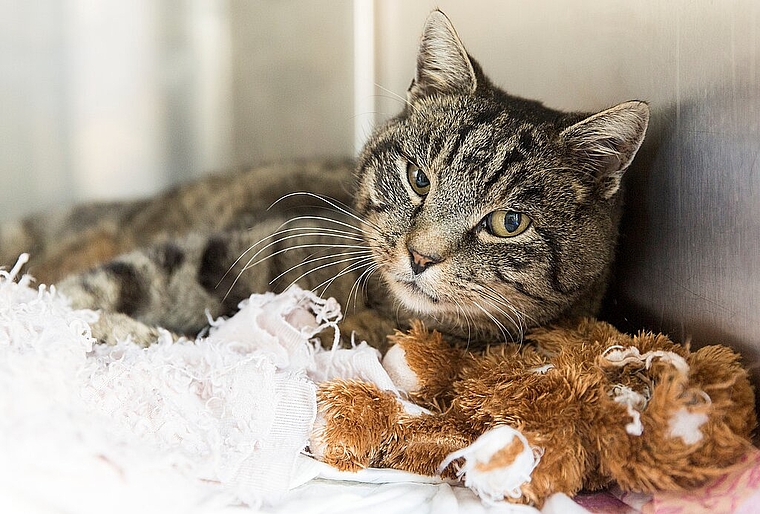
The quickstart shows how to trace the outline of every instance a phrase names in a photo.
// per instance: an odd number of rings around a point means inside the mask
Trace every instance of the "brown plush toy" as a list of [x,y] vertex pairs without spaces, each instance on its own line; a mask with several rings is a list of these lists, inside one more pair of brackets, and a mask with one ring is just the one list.
[[310,446],[316,456],[344,471],[370,467],[390,467],[428,475],[459,476],[484,499],[491,501],[505,500],[541,506],[547,496],[558,491],[571,495],[583,489],[595,490],[615,482],[624,490],[645,492],[693,488],[726,471],[751,447],[750,434],[756,424],[753,391],[738,354],[724,346],[707,346],[693,353],[664,336],[644,333],[634,337],[621,333],[608,324],[586,318],[573,325],[533,331],[522,345],[500,345],[478,354],[452,347],[436,332],[429,332],[419,323],[407,333],[397,333],[382,363],[395,383],[414,404],[371,383],[359,381],[331,381],[321,384],[318,394],[319,419]]

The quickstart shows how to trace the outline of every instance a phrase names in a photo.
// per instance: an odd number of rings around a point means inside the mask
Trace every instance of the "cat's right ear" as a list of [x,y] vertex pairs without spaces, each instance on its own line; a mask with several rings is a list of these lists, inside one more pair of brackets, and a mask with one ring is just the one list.
[[477,87],[477,79],[474,67],[465,49],[452,24],[446,15],[439,10],[434,10],[427,18],[424,28],[417,58],[417,67],[415,77],[408,91],[408,100],[411,102],[422,97],[438,93],[447,94],[469,94],[474,93]]

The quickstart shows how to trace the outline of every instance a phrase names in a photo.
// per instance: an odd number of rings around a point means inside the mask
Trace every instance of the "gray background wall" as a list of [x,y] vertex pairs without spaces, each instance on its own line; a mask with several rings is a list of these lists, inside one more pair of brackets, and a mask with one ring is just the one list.
[[131,198],[149,194],[176,182],[203,174],[278,158],[323,155],[350,155],[354,152],[353,81],[353,3],[349,0],[128,0],[35,0],[30,2],[0,0],[0,220],[89,199]]
[[338,1],[190,0],[0,1],[0,219],[91,198],[135,197],[203,173],[280,157],[351,154],[370,124],[396,112],[412,75],[419,32],[427,12],[437,4],[451,16],[467,46],[495,81],[510,92],[542,100],[552,107],[592,111],[632,98],[649,100],[653,116],[649,136],[628,176],[628,214],[624,222],[617,279],[610,296],[608,314],[625,330],[662,329],[681,341],[730,343],[743,351],[756,370],[760,355],[760,4],[754,0],[692,1],[683,0],[465,1],[342,0]]

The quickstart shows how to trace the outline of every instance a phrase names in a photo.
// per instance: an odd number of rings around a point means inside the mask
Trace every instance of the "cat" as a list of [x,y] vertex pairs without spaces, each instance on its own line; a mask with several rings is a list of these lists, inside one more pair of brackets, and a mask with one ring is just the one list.
[[107,262],[59,280],[58,287],[76,306],[103,309],[96,333],[105,343],[130,333],[140,342],[155,340],[158,325],[179,334],[193,334],[207,323],[206,309],[213,316],[234,314],[238,302],[254,292],[280,291],[295,283],[342,301],[346,314],[343,330],[382,348],[388,335],[414,318],[467,345],[520,341],[526,330],[568,317],[596,314],[601,304],[614,256],[621,208],[620,182],[644,139],[650,113],[645,101],[629,101],[597,113],[561,112],[539,102],[511,96],[494,85],[466,50],[449,19],[438,9],[430,14],[423,29],[415,73],[402,112],[373,131],[352,169],[347,164],[272,166],[183,186],[151,201],[77,210],[67,218],[100,218],[69,238],[51,219],[42,217],[2,229],[4,247],[11,231],[34,254],[34,231],[65,240],[65,252],[54,252],[38,266],[42,276],[52,276],[53,269],[72,271],[101,259]]

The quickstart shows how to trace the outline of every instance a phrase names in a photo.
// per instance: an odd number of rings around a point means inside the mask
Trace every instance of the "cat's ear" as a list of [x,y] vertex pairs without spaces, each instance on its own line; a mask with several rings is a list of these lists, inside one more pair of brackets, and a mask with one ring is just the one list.
[[475,92],[477,85],[477,80],[475,70],[469,57],[451,22],[445,14],[439,10],[435,10],[428,17],[425,24],[417,58],[417,67],[415,77],[408,91],[409,101],[414,100],[418,98],[436,93],[453,94],[467,94]]
[[595,185],[597,193],[605,199],[609,199],[618,191],[623,174],[630,164],[643,141],[649,120],[649,107],[644,101],[629,101],[593,115],[565,129],[561,135],[577,158],[584,172],[589,173],[596,178]]

